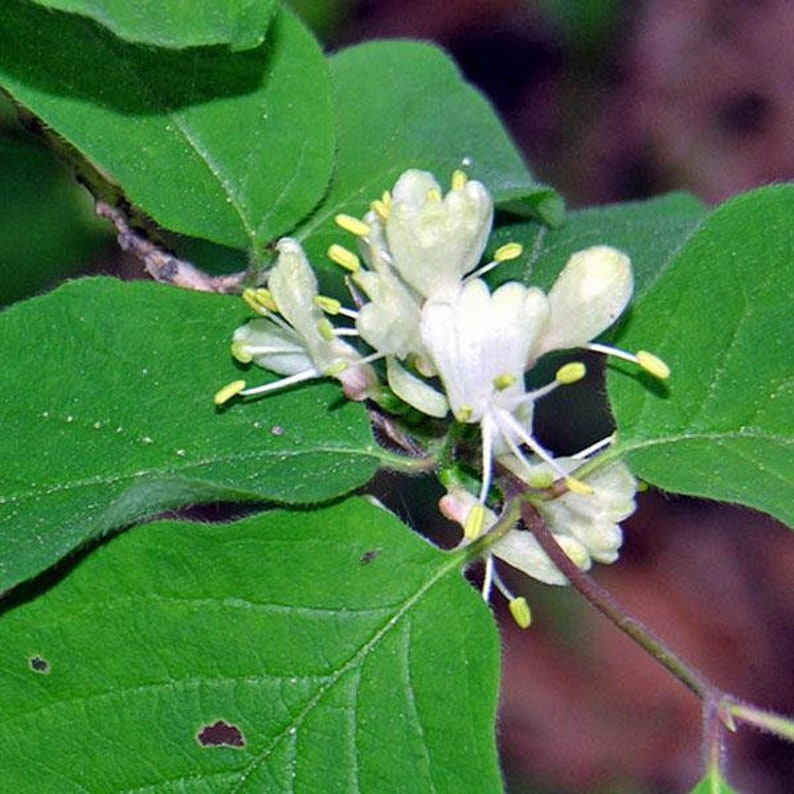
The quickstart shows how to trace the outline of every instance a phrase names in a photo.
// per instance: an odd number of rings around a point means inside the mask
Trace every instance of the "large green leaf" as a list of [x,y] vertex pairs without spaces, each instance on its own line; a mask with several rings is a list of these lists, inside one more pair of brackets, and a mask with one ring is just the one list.
[[297,233],[318,263],[332,242],[348,242],[331,220],[340,211],[361,217],[371,201],[393,186],[398,176],[409,167],[431,171],[443,182],[466,160],[468,173],[486,184],[497,201],[524,200],[523,208],[553,222],[561,218],[561,200],[555,192],[534,180],[489,104],[474,88],[464,82],[455,65],[438,48],[415,42],[373,42],[345,50],[330,58],[331,70],[336,89],[338,141],[337,165],[329,192],[315,214]]
[[645,201],[625,203],[569,212],[563,225],[550,229],[535,223],[506,224],[497,230],[492,241],[493,248],[512,240],[523,243],[525,256],[492,270],[489,279],[494,285],[510,280],[517,280],[546,289],[550,287],[572,253],[594,245],[610,245],[626,252],[631,257],[635,283],[635,298],[649,289],[687,238],[706,214],[705,208],[695,197],[685,193],[673,193]]
[[[229,353],[231,334],[247,313],[241,301],[230,297],[187,292],[149,283],[124,283],[109,279],[94,279],[69,284],[46,296],[16,305],[0,315],[0,342],[5,371],[0,386],[0,459],[0,591],[35,574],[90,538],[171,507],[210,500],[274,500],[290,503],[314,502],[335,497],[366,482],[374,474],[381,451],[373,441],[364,407],[345,401],[335,383],[315,384],[217,412],[211,397],[220,386],[241,376]],[[273,378],[256,368],[251,380]]]
[[178,48],[202,45],[227,44],[237,49],[253,47],[262,43],[275,7],[275,0],[151,0],[50,0],[34,0],[38,5],[86,16],[105,26],[121,38],[136,42]]
[[130,199],[167,228],[234,247],[259,246],[294,226],[319,199],[327,185],[332,164],[334,139],[327,64],[312,36],[286,11],[276,15],[266,45],[243,53],[232,53],[226,48],[196,48],[184,51],[163,51],[126,44],[93,23],[78,16],[49,11],[19,0],[9,0],[0,19],[0,84],[119,183]]
[[792,464],[794,425],[794,396],[791,352],[794,347],[794,325],[791,320],[794,252],[794,186],[774,186],[737,197],[716,210],[701,225],[645,297],[637,303],[618,343],[629,349],[648,349],[663,357],[673,369],[668,385],[649,384],[642,388],[635,373],[616,366],[610,379],[610,394],[619,427],[622,451],[627,451],[637,474],[663,489],[750,505],[794,524],[794,468]]
[[501,790],[493,732],[498,676],[498,640],[488,609],[460,574],[460,557],[436,550],[382,510],[358,499],[319,511],[265,513],[228,526],[165,522],[139,527],[94,552],[49,592],[8,611],[0,621],[0,783],[6,792],[78,791],[349,792],[495,792]]

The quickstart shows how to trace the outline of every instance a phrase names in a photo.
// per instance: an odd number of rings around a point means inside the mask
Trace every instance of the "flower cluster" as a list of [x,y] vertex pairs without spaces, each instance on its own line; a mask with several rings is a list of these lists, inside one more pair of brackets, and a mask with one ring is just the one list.
[[[497,466],[535,488],[561,482],[562,496],[539,503],[539,509],[562,548],[582,568],[616,559],[621,540],[620,522],[634,510],[635,481],[624,464],[614,461],[581,480],[575,472],[596,449],[568,458],[555,458],[532,435],[534,403],[559,387],[583,378],[586,367],[578,361],[561,367],[550,384],[530,391],[524,374],[547,352],[580,348],[626,358],[661,379],[670,374],[662,361],[646,351],[630,353],[592,342],[624,312],[634,288],[629,257],[612,247],[598,246],[573,254],[548,293],[511,281],[492,291],[481,277],[493,267],[522,255],[521,247],[513,242],[496,250],[492,261],[478,268],[491,232],[494,202],[485,187],[458,170],[446,195],[430,173],[410,169],[360,218],[338,215],[336,224],[356,238],[358,253],[335,244],[327,255],[344,270],[357,308],[353,311],[318,293],[317,281],[298,242],[286,238],[278,244],[278,258],[265,289],[247,290],[243,297],[259,316],[234,332],[232,353],[241,363],[253,362],[285,377],[280,381],[249,389],[238,380],[215,395],[219,404],[236,395],[256,395],[312,378],[333,377],[341,382],[347,398],[364,401],[382,388],[372,362],[383,358],[386,384],[396,396],[425,415],[479,426],[482,450],[480,486],[476,495],[454,485],[442,500],[441,510],[464,528],[464,542],[472,542],[497,521],[487,504]],[[509,594],[493,568],[493,555],[549,584],[566,581],[527,531],[514,530],[488,547],[485,594],[494,581],[517,605],[519,623],[527,622],[520,601]],[[372,351],[364,353],[343,338],[359,337]]]

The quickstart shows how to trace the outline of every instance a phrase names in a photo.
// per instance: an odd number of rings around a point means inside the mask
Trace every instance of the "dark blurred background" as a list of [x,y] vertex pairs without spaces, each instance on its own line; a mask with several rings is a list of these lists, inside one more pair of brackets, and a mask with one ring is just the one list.
[[[754,186],[794,178],[794,2],[787,0],[470,0],[293,0],[292,4],[331,50],[373,38],[409,37],[435,41],[449,51],[469,80],[489,96],[536,175],[561,191],[572,207],[643,198],[676,189],[687,189],[711,205]],[[523,579],[512,583],[530,598],[536,625],[524,633],[503,619],[504,680],[498,729],[508,789],[513,794],[678,794],[687,791],[701,773],[700,710],[694,697],[568,590],[535,585]],[[640,511],[626,523],[626,544],[619,564],[597,570],[596,577],[716,684],[759,705],[794,714],[794,545],[787,529],[748,510],[650,492],[642,496]],[[140,273],[140,266],[121,255],[107,228],[92,217],[90,200],[41,143],[19,126],[9,105],[0,101],[0,262],[0,306],[43,289],[74,272]],[[744,794],[785,794],[794,791],[794,752],[782,743],[745,729],[729,740],[731,782]],[[414,525],[435,515],[435,495],[424,506],[408,505],[405,512]],[[19,237],[33,216],[40,231],[34,240]]]

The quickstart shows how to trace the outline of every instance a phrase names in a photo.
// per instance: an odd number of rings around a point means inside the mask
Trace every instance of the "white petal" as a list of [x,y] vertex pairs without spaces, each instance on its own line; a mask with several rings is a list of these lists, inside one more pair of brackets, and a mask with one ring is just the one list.
[[[567,579],[551,561],[530,532],[523,530],[512,530],[491,546],[490,550],[493,554],[529,576],[547,584],[564,585],[568,583]],[[587,552],[579,542],[568,536],[554,536],[569,558],[580,568],[586,570],[591,566]]]
[[428,193],[441,197],[440,187],[431,174],[411,169],[401,176],[392,192],[392,205],[386,225],[386,237],[395,268],[404,280],[426,298],[450,298],[459,287],[462,277],[478,264],[489,236],[493,217],[493,203],[489,193],[481,183],[469,180],[462,188],[452,190],[442,199],[428,200]]
[[633,289],[633,279],[630,260],[626,255],[616,249],[606,246],[597,246],[575,253],[569,260],[555,282],[548,296],[551,311],[547,328],[532,355],[537,357],[548,351],[566,349],[585,345],[614,323],[629,302]]
[[390,356],[387,360],[387,378],[390,387],[398,397],[426,415],[439,418],[446,416],[448,409],[448,404],[446,398],[421,379],[411,374],[397,362],[395,358]]
[[[313,364],[300,337],[292,330],[283,328],[264,318],[257,318],[236,329],[233,335],[233,343],[250,349],[251,358],[257,365],[283,375],[292,375],[313,368]],[[275,352],[256,352],[257,349],[269,349]]]
[[442,380],[453,412],[457,415],[468,414],[468,421],[475,422],[480,420],[495,393],[494,378],[508,375],[515,384],[496,396],[524,393],[523,376],[528,353],[545,316],[545,298],[539,290],[526,288],[515,282],[503,285],[492,296],[484,282],[475,278],[464,285],[453,301],[428,301],[422,311],[421,331],[423,343]]

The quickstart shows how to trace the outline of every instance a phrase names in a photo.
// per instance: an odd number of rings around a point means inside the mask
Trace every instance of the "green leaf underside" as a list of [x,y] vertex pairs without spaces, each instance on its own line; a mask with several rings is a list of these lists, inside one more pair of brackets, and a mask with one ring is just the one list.
[[497,200],[518,195],[535,202],[538,215],[543,215],[544,202],[555,206],[559,201],[557,194],[534,180],[488,102],[473,88],[464,82],[457,68],[443,52],[429,45],[405,41],[389,42],[381,41],[349,48],[329,58],[336,94],[338,147],[337,164],[329,192],[314,215],[295,235],[304,241],[313,262],[322,262],[328,247],[334,242],[355,246],[354,240],[336,227],[332,219],[340,211],[360,217],[368,210],[370,202],[392,187],[401,173],[411,167],[431,171],[444,186],[466,157],[472,161],[466,172],[486,185]]
[[[321,511],[264,513],[227,526],[164,521],[134,529],[94,552],[47,594],[8,611],[0,622],[2,727],[0,731],[0,778],[6,791],[212,791],[216,792],[355,791],[448,792],[501,790],[493,733],[498,675],[498,641],[489,612],[460,574],[460,561],[429,546],[386,512],[357,498]],[[196,736],[219,720],[237,729],[243,746],[201,746]]]
[[491,241],[492,250],[509,241],[520,242],[524,247],[524,255],[513,262],[503,264],[490,273],[488,280],[494,287],[512,279],[548,290],[571,255],[576,252],[595,245],[610,245],[623,251],[631,257],[634,276],[634,295],[637,299],[648,290],[668,265],[676,252],[706,214],[705,208],[695,197],[685,193],[673,193],[653,199],[569,212],[562,227],[551,229],[532,223],[508,224],[497,229]]
[[636,307],[618,343],[628,349],[648,349],[661,356],[673,369],[668,385],[638,384],[636,371],[613,366],[608,388],[620,430],[621,449],[628,452],[633,469],[641,477],[663,489],[741,503],[764,511],[794,525],[794,471],[792,467],[792,436],[794,432],[794,394],[791,361],[794,333],[791,318],[794,247],[794,186],[772,186],[736,198],[716,210],[690,238],[668,269]]
[[132,3],[127,0],[33,0],[39,5],[88,17],[111,30],[114,34],[129,41],[166,47],[182,48],[191,46],[227,44],[236,49],[244,49],[262,44],[275,8],[275,0],[138,0]]
[[289,503],[308,503],[333,498],[365,483],[376,470],[380,450],[372,439],[365,408],[344,400],[336,383],[314,383],[218,412],[211,399],[217,388],[244,375],[254,385],[275,377],[256,367],[244,372],[231,360],[229,345],[233,329],[249,316],[241,300],[230,297],[186,292],[150,283],[124,283],[109,279],[91,279],[66,285],[51,294],[15,306],[0,315],[0,335],[5,372],[0,387],[0,417],[3,425],[0,480],[0,591],[36,574],[90,538],[168,508],[207,501],[273,500]]
[[311,35],[287,12],[277,13],[264,46],[239,54],[224,48],[197,48],[184,51],[155,50],[125,44],[89,20],[12,1],[0,21],[0,83],[16,98],[117,181],[129,199],[165,227],[233,247],[261,246],[295,225],[321,197],[330,177],[334,145],[327,63]]

